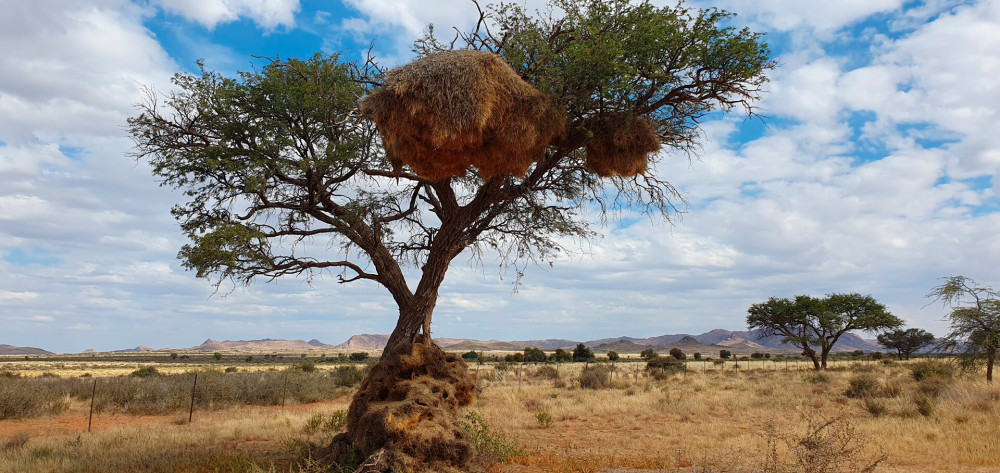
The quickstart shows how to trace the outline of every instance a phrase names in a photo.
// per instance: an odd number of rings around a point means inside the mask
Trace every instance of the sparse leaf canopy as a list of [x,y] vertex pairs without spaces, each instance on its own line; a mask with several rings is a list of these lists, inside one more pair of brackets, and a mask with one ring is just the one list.
[[980,285],[970,278],[962,276],[944,277],[944,283],[933,288],[927,296],[946,305],[952,310],[947,317],[950,323],[951,331],[945,338],[944,347],[959,351],[966,368],[971,368],[978,362],[985,360],[987,364],[987,379],[992,381],[993,366],[1000,352],[1000,293],[992,288]]
[[[366,62],[346,62],[336,55],[272,61],[258,70],[231,78],[202,68],[201,74],[178,74],[174,79],[175,89],[163,100],[153,91],[127,124],[135,143],[134,156],[147,160],[163,184],[184,191],[187,201],[173,208],[173,214],[192,241],[179,252],[184,265],[204,277],[248,283],[255,279],[334,270],[344,282],[370,279],[386,287],[399,306],[406,336],[413,336],[413,322],[422,316],[425,332],[449,263],[463,251],[478,259],[487,250],[519,276],[524,265],[549,260],[567,249],[565,241],[584,241],[594,236],[586,211],[638,210],[669,219],[681,197],[671,184],[656,174],[655,161],[646,163],[646,153],[660,145],[689,152],[699,144],[698,123],[710,113],[740,107],[749,115],[774,64],[760,34],[722,26],[731,15],[715,10],[697,10],[622,1],[553,0],[550,14],[533,16],[513,3],[488,8],[475,29],[445,46],[430,34],[415,43],[420,56],[455,48],[485,51],[499,55],[526,84],[531,84],[566,117],[566,133],[539,148],[524,176],[511,177],[507,171],[481,175],[472,168],[454,178],[434,179],[393,165],[372,121],[359,113],[359,101],[379,88],[387,77],[370,56]],[[643,154],[635,177],[625,179],[618,164],[597,161],[602,154]],[[422,268],[419,283],[410,286],[400,269],[408,264]]]

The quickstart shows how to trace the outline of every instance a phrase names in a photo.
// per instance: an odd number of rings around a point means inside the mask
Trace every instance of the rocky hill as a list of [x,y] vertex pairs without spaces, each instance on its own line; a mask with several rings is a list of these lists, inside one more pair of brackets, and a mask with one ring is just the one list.
[[296,340],[265,339],[255,340],[217,341],[212,339],[208,339],[200,345],[186,349],[196,351],[293,351],[323,349],[335,349],[335,346],[325,344],[315,339],[308,342],[300,339]]
[[21,347],[4,344],[0,344],[0,355],[44,355],[51,354],[53,353],[39,348],[29,347]]

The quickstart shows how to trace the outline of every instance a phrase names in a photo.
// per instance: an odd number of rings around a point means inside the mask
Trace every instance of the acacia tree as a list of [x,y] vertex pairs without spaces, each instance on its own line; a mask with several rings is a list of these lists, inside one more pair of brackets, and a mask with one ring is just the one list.
[[907,360],[915,352],[934,343],[935,337],[930,333],[922,329],[916,328],[912,328],[904,330],[899,329],[878,335],[877,340],[883,346],[895,350],[900,360]]
[[759,337],[781,335],[783,341],[801,348],[812,361],[816,370],[826,369],[828,356],[834,346],[843,334],[853,330],[876,332],[893,329],[901,326],[903,322],[872,297],[853,293],[849,294],[831,294],[824,298],[800,295],[792,299],[771,297],[767,302],[752,305],[748,310],[747,325],[752,330],[760,330]]
[[[381,70],[371,56],[364,62],[345,61],[337,55],[274,61],[253,72],[227,77],[202,67],[201,73],[174,76],[175,89],[163,101],[152,93],[128,122],[138,158],[147,160],[163,184],[182,190],[187,200],[171,211],[191,241],[178,254],[184,266],[219,284],[229,281],[239,284],[297,275],[309,278],[334,273],[343,284],[369,280],[387,289],[400,311],[379,365],[399,360],[417,342],[430,345],[431,319],[449,264],[462,253],[474,258],[494,254],[520,277],[525,264],[549,261],[562,251],[565,238],[583,240],[595,236],[588,213],[595,208],[604,218],[622,209],[639,210],[668,220],[682,196],[654,170],[660,156],[652,156],[651,171],[631,178],[601,178],[585,169],[583,149],[594,133],[587,125],[602,113],[619,112],[652,120],[662,146],[686,153],[698,147],[700,121],[710,113],[738,108],[751,116],[773,62],[760,34],[723,26],[731,15],[714,9],[660,8],[645,2],[578,0],[552,0],[550,14],[534,17],[515,4],[503,4],[482,10],[476,27],[445,44],[429,33],[414,44],[420,56],[452,48],[488,51],[499,55],[524,79],[563,107],[567,117],[567,135],[550,146],[524,177],[499,176],[484,180],[473,167],[463,176],[434,180],[391,166],[373,123],[359,113],[358,100],[380,86]],[[415,280],[408,280],[404,268],[418,268]]]
[[945,279],[944,283],[933,288],[927,296],[940,301],[952,310],[947,317],[950,322],[951,331],[945,338],[944,347],[959,351],[965,368],[971,368],[981,361],[986,361],[986,380],[992,382],[994,365],[1000,352],[1000,292],[985,286],[981,286],[971,279],[963,276],[952,276]]

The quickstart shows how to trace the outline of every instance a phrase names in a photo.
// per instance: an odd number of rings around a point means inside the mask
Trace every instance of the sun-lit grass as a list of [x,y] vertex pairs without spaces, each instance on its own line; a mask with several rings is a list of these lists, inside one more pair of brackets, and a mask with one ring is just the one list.
[[[523,453],[489,469],[496,472],[609,472],[613,471],[742,472],[779,472],[806,471],[800,462],[832,457],[845,458],[841,464],[860,467],[878,461],[878,472],[991,472],[999,470],[1000,385],[989,384],[972,375],[960,375],[950,380],[915,380],[907,363],[840,363],[822,374],[763,361],[739,368],[689,362],[688,371],[658,380],[646,373],[642,362],[619,362],[603,389],[583,389],[578,381],[585,364],[535,365],[510,364],[500,371],[491,363],[469,365],[479,375],[481,394],[470,408]],[[187,424],[184,412],[142,417],[115,414],[115,422],[88,435],[83,426],[71,434],[10,428],[24,422],[55,423],[69,415],[82,416],[84,407],[78,399],[67,413],[45,413],[36,421],[0,421],[0,471],[218,471],[223,472],[312,471],[295,466],[304,461],[302,445],[327,443],[334,432],[319,426],[337,424],[324,417],[346,407],[349,391],[335,403],[300,406],[283,411],[276,407],[238,407],[196,412],[194,424]],[[831,437],[815,446],[801,441],[809,430],[832,421]],[[837,437],[861,446],[850,458],[835,447]],[[864,385],[864,393],[851,390]],[[38,371],[54,369],[39,365]]]

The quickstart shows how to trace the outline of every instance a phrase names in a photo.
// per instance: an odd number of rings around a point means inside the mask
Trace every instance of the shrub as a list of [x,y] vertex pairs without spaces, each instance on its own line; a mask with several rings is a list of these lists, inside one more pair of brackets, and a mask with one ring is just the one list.
[[724,360],[729,358],[733,355],[732,354],[729,350],[720,350],[720,357]]
[[364,352],[356,352],[352,353],[348,356],[349,360],[353,361],[358,362],[366,360],[369,356],[368,353]]
[[343,387],[352,387],[360,384],[363,379],[363,372],[352,366],[338,366],[329,372],[335,383],[335,385]]
[[617,361],[621,358],[620,357],[618,353],[614,351],[608,351],[607,353],[607,357],[609,361]]
[[553,420],[550,414],[546,412],[539,412],[535,414],[536,420],[542,428],[547,428],[553,426]]
[[533,347],[526,347],[523,352],[524,361],[529,362],[543,362],[547,360],[547,356],[541,349]]
[[652,360],[652,359],[657,357],[658,355],[652,348],[648,348],[643,350],[640,352],[640,357],[646,360]]
[[584,345],[583,343],[579,343],[573,351],[572,358],[574,362],[581,362],[590,361],[595,359],[595,357],[592,350]]
[[826,373],[819,372],[819,373],[812,374],[806,377],[806,380],[814,384],[829,383],[830,379]]
[[223,355],[219,352],[215,352],[214,354],[213,352],[213,356],[216,361],[220,361],[221,360]]
[[563,349],[560,348],[555,350],[555,352],[549,357],[551,361],[560,362],[566,362],[573,361],[573,354]]
[[240,370],[236,367],[228,367],[223,371],[226,373],[234,373],[239,371]]
[[298,370],[304,372],[315,372],[317,369],[316,365],[313,361],[304,360],[299,362],[292,365],[291,369]]
[[502,463],[511,457],[520,456],[522,453],[519,447],[502,433],[493,431],[483,416],[475,411],[470,411],[465,415],[464,420],[459,422],[460,426],[465,430],[479,455],[488,459]]
[[559,373],[556,367],[549,365],[545,365],[538,368],[531,376],[535,378],[546,379],[554,380],[559,378]]
[[461,355],[461,356],[466,362],[470,362],[478,360],[480,357],[479,353],[475,351],[470,351]]
[[646,370],[652,373],[656,377],[663,377],[686,370],[686,363],[672,356],[670,357],[656,357],[648,361],[646,366]]
[[155,367],[151,366],[147,366],[138,369],[130,373],[130,376],[135,377],[143,378],[161,376],[161,374]]
[[866,398],[878,395],[880,390],[881,385],[880,380],[871,374],[863,373],[852,377],[849,381],[849,386],[845,394],[848,398]]
[[702,356],[700,352],[697,352],[693,353],[693,359],[697,361],[698,361],[702,360]]
[[580,377],[580,387],[586,389],[605,389],[610,387],[610,367],[598,364],[582,369]]
[[924,379],[932,377],[947,380],[951,379],[954,373],[954,369],[952,365],[944,362],[933,360],[924,360],[911,364],[911,374],[916,381],[920,381]]

